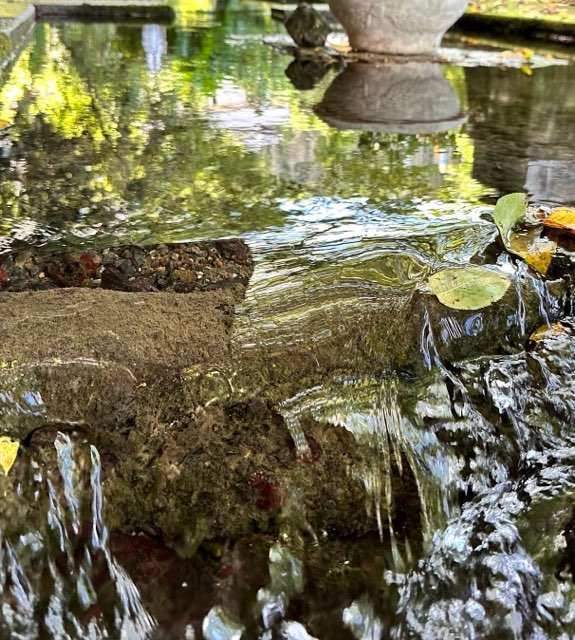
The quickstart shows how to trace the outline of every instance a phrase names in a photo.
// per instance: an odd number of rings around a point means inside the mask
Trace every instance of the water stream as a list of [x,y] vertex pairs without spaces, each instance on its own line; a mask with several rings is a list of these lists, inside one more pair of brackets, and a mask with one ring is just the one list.
[[143,606],[137,589],[130,578],[114,559],[109,548],[108,532],[102,516],[102,491],[99,454],[95,448],[73,443],[69,436],[60,434],[54,440],[53,467],[47,469],[45,461],[27,459],[23,483],[9,488],[3,479],[4,493],[9,495],[3,506],[3,517],[8,524],[2,533],[0,583],[2,602],[1,633],[4,637],[17,638],[143,638],[151,636],[155,623]]
[[[262,42],[262,36],[282,33],[265,4],[230,2],[180,2],[176,25],[38,24],[31,44],[4,74],[0,88],[0,251],[26,259],[30,251],[241,237],[252,250],[256,266],[243,301],[235,310],[226,362],[191,363],[185,372],[156,368],[145,384],[126,366],[79,353],[77,358],[12,362],[0,351],[0,434],[22,442],[14,467],[0,479],[0,637],[28,639],[42,638],[366,640],[419,638],[564,639],[575,637],[575,338],[572,255],[566,248],[561,269],[544,279],[492,244],[496,232],[488,215],[499,194],[527,190],[538,205],[575,205],[575,71],[572,63],[525,69],[428,65],[411,71],[302,66]],[[450,311],[424,292],[424,281],[438,267],[471,262],[494,263],[514,280],[507,296],[493,308],[467,312]],[[169,399],[157,406],[144,394],[157,385]],[[361,84],[369,99],[360,104],[355,93]],[[434,126],[425,121],[431,103]]]

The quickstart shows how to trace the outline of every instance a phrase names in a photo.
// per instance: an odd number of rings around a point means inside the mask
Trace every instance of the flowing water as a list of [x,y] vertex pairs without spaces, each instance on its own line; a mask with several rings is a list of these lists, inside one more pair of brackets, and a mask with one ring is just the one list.
[[[575,340],[572,253],[564,249],[561,266],[544,279],[492,244],[496,229],[487,215],[499,194],[528,191],[536,204],[575,205],[575,66],[546,62],[536,69],[428,64],[375,68],[296,61],[263,43],[262,36],[282,34],[265,4],[229,2],[181,2],[176,25],[37,24],[31,43],[4,74],[0,88],[0,252],[7,253],[137,243],[177,242],[238,235],[250,246],[256,264],[244,301],[236,308],[228,362],[193,364],[182,376],[153,374],[176,388],[176,408],[156,410],[143,437],[137,435],[138,414],[100,408],[99,393],[118,401],[142,386],[128,367],[80,355],[73,360],[10,362],[0,350],[0,434],[22,442],[16,463],[2,482],[0,517],[0,636],[4,638],[329,639],[364,640],[422,638],[562,639],[575,637]],[[477,311],[451,311],[423,292],[426,278],[441,266],[471,262],[497,264],[514,282],[502,303]],[[85,419],[84,404],[99,407],[96,426]],[[209,437],[193,435],[191,425],[208,429]],[[185,476],[208,479],[186,486]],[[97,434],[110,429],[116,441]]]

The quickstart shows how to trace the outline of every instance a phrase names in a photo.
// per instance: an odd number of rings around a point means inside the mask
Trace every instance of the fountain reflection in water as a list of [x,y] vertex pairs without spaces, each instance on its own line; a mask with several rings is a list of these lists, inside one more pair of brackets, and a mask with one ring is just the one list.
[[354,129],[373,132],[428,134],[456,129],[468,119],[462,111],[459,98],[450,82],[444,77],[440,64],[426,62],[405,62],[380,65],[357,62],[349,65],[336,77],[315,109],[316,114],[332,126],[343,129]]
[[154,622],[143,606],[137,589],[129,577],[113,558],[108,545],[108,535],[102,514],[102,492],[99,455],[95,447],[73,443],[70,436],[59,433],[54,443],[54,448],[44,460],[41,451],[39,460],[21,459],[14,470],[17,479],[13,488],[7,478],[3,479],[5,497],[2,504],[4,527],[1,537],[0,594],[2,602],[0,617],[0,636],[33,640],[41,637],[58,638],[119,638],[144,640],[152,636]]

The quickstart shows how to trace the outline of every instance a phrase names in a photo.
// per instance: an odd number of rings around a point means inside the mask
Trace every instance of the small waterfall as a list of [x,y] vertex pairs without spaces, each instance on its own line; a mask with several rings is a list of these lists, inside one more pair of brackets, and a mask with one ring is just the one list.
[[108,535],[102,512],[102,491],[99,454],[95,447],[73,442],[70,436],[59,433],[54,443],[54,452],[41,451],[38,461],[22,456],[13,472],[16,479],[11,487],[11,477],[3,479],[6,497],[2,512],[3,530],[0,541],[0,595],[2,599],[0,614],[0,636],[33,640],[40,637],[59,638],[63,640],[112,638],[143,640],[151,638],[156,624],[142,605],[137,589],[129,577],[113,558],[108,545]]
[[335,380],[324,387],[315,387],[291,399],[282,406],[282,414],[297,445],[298,454],[302,456],[307,444],[300,422],[304,414],[308,413],[318,422],[345,429],[353,434],[362,462],[350,468],[350,472],[365,489],[365,510],[375,518],[381,539],[390,540],[395,571],[404,571],[410,564],[412,554],[406,539],[401,552],[393,517],[403,506],[397,502],[398,482],[403,483],[408,476],[412,478],[418,492],[420,528],[424,546],[429,546],[434,531],[445,526],[447,518],[453,515],[456,503],[455,496],[462,483],[459,472],[461,464],[457,457],[450,458],[437,438],[419,419],[430,417],[451,418],[450,401],[444,382],[434,377],[425,393],[425,399],[418,402],[413,416],[403,415],[398,397],[406,393],[405,383],[390,375],[377,380],[347,379]]
[[[571,426],[575,417],[575,339],[569,332],[559,333],[540,343],[535,351],[510,356],[486,357],[459,363],[456,375],[467,395],[466,410],[459,413],[466,418],[479,415],[472,398],[481,398],[481,408],[491,419],[469,422],[463,433],[472,446],[462,478],[472,490],[472,498],[463,505],[461,515],[451,519],[446,528],[437,531],[430,550],[400,588],[399,620],[390,634],[393,639],[449,637],[500,639],[533,638],[572,638],[574,633],[575,591],[569,571],[573,572],[573,550],[570,534],[573,518],[572,501],[575,494],[575,443]],[[513,473],[513,468],[523,470],[519,475]],[[456,433],[452,420],[451,433]]]
[[515,323],[519,328],[522,336],[526,335],[527,330],[526,327],[526,308],[522,290],[521,285],[517,277],[515,280],[515,285],[517,296],[517,310],[513,319]]

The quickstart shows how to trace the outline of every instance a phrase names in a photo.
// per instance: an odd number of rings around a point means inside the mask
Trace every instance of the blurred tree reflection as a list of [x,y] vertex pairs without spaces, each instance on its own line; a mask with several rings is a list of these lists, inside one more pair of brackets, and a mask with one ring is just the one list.
[[38,25],[35,40],[10,70],[0,91],[0,117],[5,125],[0,134],[0,204],[4,213],[0,233],[14,236],[14,227],[26,222],[28,232],[49,239],[63,231],[71,242],[105,242],[110,238],[169,240],[240,233],[282,225],[285,216],[277,202],[317,195],[332,197],[366,196],[376,203],[395,197],[453,198],[480,193],[480,186],[470,179],[471,167],[459,161],[468,142],[465,136],[408,137],[380,136],[376,144],[366,144],[360,133],[335,131],[314,117],[311,108],[332,78],[330,74],[315,90],[301,94],[291,87],[285,75],[286,60],[261,44],[261,33],[275,29],[262,12],[236,11],[233,2],[218,4],[218,14],[208,13],[208,25],[197,15],[183,14],[184,26],[166,31],[160,26],[153,32],[121,25]]

